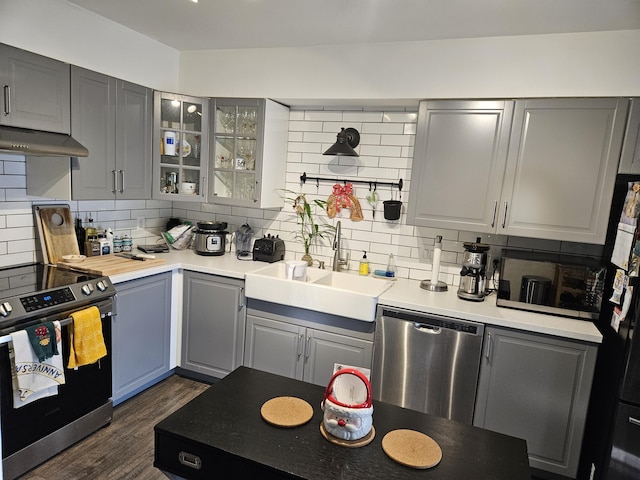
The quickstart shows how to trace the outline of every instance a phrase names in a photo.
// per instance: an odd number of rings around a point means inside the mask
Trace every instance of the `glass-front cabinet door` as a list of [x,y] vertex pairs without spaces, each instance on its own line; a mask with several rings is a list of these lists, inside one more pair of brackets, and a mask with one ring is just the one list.
[[200,98],[161,92],[156,92],[154,102],[154,179],[153,198],[201,202],[206,200],[208,144],[208,122],[209,100]]
[[213,147],[213,194],[215,203],[250,204],[256,202],[256,157],[259,153],[257,138],[260,118],[256,101],[250,100],[243,102],[239,99],[231,102],[226,99],[215,99]]
[[280,208],[283,203],[281,190],[284,186],[285,177],[289,113],[289,108],[269,99],[233,98],[212,98],[211,103],[212,118],[211,133],[212,138],[209,203],[264,208]]

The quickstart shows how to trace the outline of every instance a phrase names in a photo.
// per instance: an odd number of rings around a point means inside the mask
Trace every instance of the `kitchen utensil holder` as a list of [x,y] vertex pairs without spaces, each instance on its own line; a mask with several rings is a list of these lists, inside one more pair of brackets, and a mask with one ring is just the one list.
[[384,218],[387,220],[398,220],[400,217],[402,202],[398,200],[387,200],[383,201],[384,211]]

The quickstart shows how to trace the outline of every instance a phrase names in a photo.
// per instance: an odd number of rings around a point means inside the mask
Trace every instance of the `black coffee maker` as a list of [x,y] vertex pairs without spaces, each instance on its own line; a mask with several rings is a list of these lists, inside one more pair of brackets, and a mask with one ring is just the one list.
[[486,294],[486,268],[488,255],[489,245],[481,243],[481,238],[477,237],[476,242],[464,242],[465,251],[463,257],[459,289],[457,293],[459,298],[474,301],[483,301]]

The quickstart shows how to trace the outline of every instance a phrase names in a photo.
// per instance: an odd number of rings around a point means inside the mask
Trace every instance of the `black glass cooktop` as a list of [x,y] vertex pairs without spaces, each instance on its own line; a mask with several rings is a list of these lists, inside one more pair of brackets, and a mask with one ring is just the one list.
[[0,299],[38,292],[54,288],[67,286],[87,281],[98,277],[85,273],[61,269],[54,266],[39,264],[27,264],[0,269]]

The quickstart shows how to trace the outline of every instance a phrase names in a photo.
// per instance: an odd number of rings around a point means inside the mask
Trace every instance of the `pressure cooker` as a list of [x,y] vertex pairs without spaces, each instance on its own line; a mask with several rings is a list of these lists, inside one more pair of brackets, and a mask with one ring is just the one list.
[[197,222],[197,228],[194,235],[194,250],[196,254],[203,255],[209,255],[213,256],[218,255],[223,255],[225,252],[226,236],[229,232],[226,231],[227,226],[227,222]]

